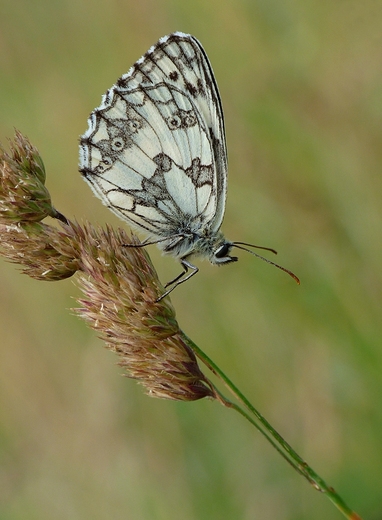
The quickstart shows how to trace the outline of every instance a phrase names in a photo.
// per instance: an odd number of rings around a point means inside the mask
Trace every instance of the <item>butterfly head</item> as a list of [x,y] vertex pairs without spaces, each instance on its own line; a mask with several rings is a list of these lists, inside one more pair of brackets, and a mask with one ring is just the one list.
[[230,256],[229,254],[234,244],[224,239],[219,242],[212,252],[210,258],[210,262],[216,265],[220,265],[232,262],[238,261],[238,258]]
[[220,265],[237,261],[239,258],[230,256],[231,249],[234,247],[234,243],[228,241],[220,231],[216,232],[209,232],[205,230],[202,232],[194,232],[185,236],[180,245],[185,246],[182,255],[175,255],[185,257],[193,255],[208,259],[214,265]]
[[210,256],[210,260],[212,264],[219,265],[232,262],[237,261],[238,257],[231,257],[229,254],[234,247],[245,251],[276,267],[290,275],[299,285],[300,283],[299,278],[289,270],[273,262],[249,249],[247,247],[262,249],[273,252],[274,254],[278,254],[274,249],[241,242],[230,242],[225,239],[222,234],[218,234],[217,240]]

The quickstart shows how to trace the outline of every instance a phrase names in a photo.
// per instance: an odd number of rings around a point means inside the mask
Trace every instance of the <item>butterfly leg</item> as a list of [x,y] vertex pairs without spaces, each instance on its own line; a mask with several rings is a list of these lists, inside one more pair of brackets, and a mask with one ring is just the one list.
[[[167,237],[159,239],[152,241],[146,238],[143,242],[137,243],[123,244],[123,247],[138,248],[161,243],[162,242],[167,241],[170,239]],[[172,248],[180,242],[185,238],[185,234],[179,234],[169,238],[175,238],[176,239],[171,242],[169,247]]]
[[[198,272],[200,269],[185,259],[181,259],[181,264],[184,269],[182,273],[179,274],[176,278],[169,282],[164,286],[166,287],[173,286],[168,290],[155,301],[159,302],[161,300],[171,292],[180,284],[188,280]],[[188,275],[183,278],[183,276],[188,273],[189,269],[192,270]]]

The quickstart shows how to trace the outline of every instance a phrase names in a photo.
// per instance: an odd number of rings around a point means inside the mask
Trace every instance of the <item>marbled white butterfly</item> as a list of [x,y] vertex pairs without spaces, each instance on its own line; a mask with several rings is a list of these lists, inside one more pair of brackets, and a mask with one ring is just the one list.
[[245,250],[285,271],[298,281],[294,274],[242,246],[259,247],[241,242],[227,241],[220,230],[225,208],[227,177],[227,156],[223,112],[217,85],[210,63],[203,48],[196,38],[178,31],[162,38],[152,47],[104,95],[100,106],[91,113],[88,121],[89,127],[80,142],[80,171],[95,193],[113,212],[133,226],[145,232],[148,238],[140,245],[156,244],[165,253],[178,257],[183,268],[182,273],[165,286],[171,286],[160,299],[199,271],[190,261],[190,256],[197,255],[208,258],[212,264],[220,265],[237,261],[237,257],[229,256],[233,247]]

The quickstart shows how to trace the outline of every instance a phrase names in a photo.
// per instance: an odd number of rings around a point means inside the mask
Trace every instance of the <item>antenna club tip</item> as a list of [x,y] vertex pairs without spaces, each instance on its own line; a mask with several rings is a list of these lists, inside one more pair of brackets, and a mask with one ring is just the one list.
[[290,276],[294,279],[297,284],[297,285],[301,285],[300,279],[293,273],[291,272],[289,272]]
[[285,272],[291,276],[291,278],[293,278],[295,282],[299,285],[301,284],[300,280],[293,272],[288,269],[284,268],[281,266],[276,265],[276,267],[278,267]]

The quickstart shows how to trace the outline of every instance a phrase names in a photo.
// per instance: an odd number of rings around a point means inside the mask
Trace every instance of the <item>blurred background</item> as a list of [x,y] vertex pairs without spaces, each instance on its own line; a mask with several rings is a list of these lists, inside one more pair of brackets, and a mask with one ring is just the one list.
[[[285,274],[241,251],[239,263],[218,269],[204,262],[197,277],[171,294],[180,326],[230,377],[282,435],[347,502],[366,519],[382,519],[382,251],[381,247],[382,145],[382,3],[377,1],[279,0],[139,0],[60,0],[54,1],[0,0],[0,140],[4,144],[17,127],[38,147],[47,168],[47,184],[56,207],[68,217],[125,226],[96,199],[78,173],[78,137],[86,130],[88,113],[100,103],[102,94],[160,37],[176,30],[192,33],[201,41],[212,63],[224,103],[229,155],[229,186],[226,215],[222,228],[228,238],[273,247],[280,252],[276,260],[302,278],[300,288]],[[333,505],[296,474],[252,427],[236,414],[208,400],[192,403],[176,403],[149,398],[135,382],[122,377],[115,355],[105,350],[95,334],[71,312],[79,292],[72,280],[53,283],[36,282],[19,273],[17,267],[0,260],[0,518],[8,520],[95,519],[215,519],[310,520],[343,518]],[[180,272],[178,264],[151,247],[149,253],[164,283]]]

